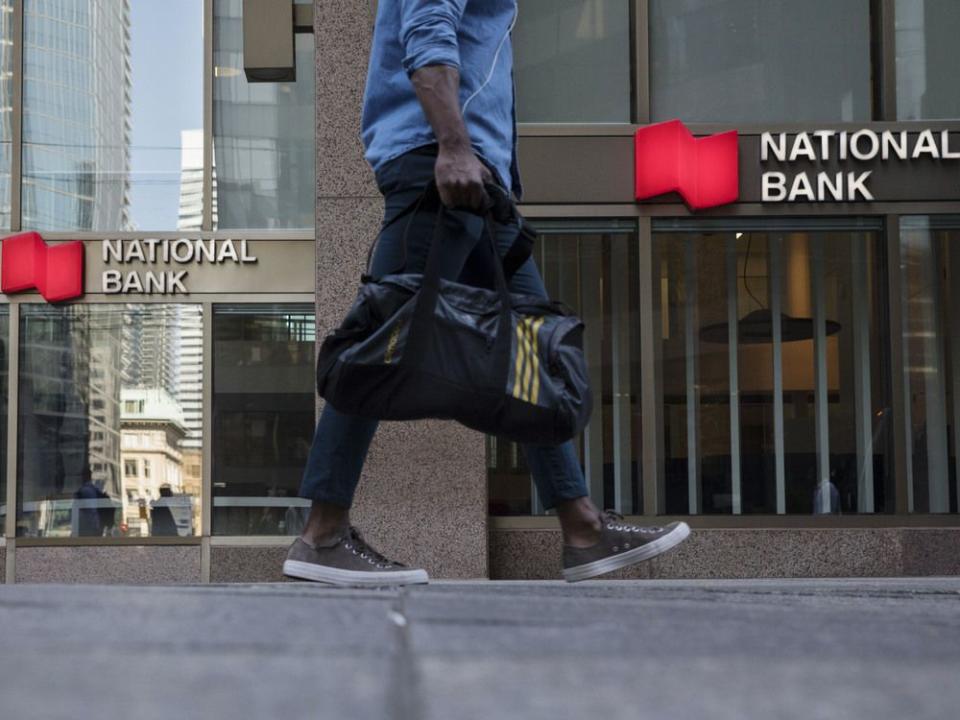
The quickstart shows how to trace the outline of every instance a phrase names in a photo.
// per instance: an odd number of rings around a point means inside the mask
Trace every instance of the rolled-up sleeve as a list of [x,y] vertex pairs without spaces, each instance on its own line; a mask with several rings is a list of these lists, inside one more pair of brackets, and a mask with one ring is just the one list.
[[445,65],[460,69],[460,59],[457,33],[467,0],[401,0],[401,16],[400,41],[404,51],[403,66],[408,75],[425,66],[432,65]]

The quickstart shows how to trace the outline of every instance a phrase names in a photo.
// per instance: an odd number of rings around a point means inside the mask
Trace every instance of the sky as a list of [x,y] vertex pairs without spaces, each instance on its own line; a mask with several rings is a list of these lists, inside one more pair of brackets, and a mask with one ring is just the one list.
[[131,165],[131,211],[134,224],[139,230],[175,230],[178,216],[181,160],[180,130],[202,128],[203,41],[202,0],[131,0],[132,132]]

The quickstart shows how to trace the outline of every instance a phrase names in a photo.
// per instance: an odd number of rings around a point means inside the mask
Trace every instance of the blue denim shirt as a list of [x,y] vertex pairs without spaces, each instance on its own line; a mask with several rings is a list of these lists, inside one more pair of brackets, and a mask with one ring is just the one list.
[[460,104],[474,151],[496,171],[501,183],[519,197],[521,191],[516,156],[516,127],[510,33],[517,14],[517,0],[379,0],[363,104],[362,135],[368,161],[375,171],[391,160],[414,148],[436,142],[434,134],[417,98],[409,76],[419,68],[430,65],[444,65],[458,68],[460,75]]

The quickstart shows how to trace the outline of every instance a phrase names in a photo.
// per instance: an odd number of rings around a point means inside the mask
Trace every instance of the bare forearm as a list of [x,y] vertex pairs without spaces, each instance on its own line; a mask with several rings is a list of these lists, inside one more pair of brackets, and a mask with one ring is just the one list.
[[458,94],[459,90],[459,73],[456,68],[440,65],[422,67],[414,73],[411,78],[417,96],[441,148],[456,151],[470,149],[470,139],[460,111]]
[[493,180],[491,174],[474,153],[468,131],[461,113],[459,102],[459,71],[455,68],[443,65],[432,65],[420,68],[412,74],[411,80],[417,96],[439,145],[439,150],[435,168],[436,183],[441,200],[446,206],[479,210],[489,202],[483,185]]

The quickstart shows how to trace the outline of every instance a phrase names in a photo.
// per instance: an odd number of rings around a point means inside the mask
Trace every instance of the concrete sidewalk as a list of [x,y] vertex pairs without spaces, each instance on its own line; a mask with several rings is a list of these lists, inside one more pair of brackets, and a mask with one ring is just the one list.
[[0,717],[4,719],[115,718],[378,718],[468,720],[474,718],[756,718],[944,720],[960,713],[960,578],[883,580],[593,582],[571,586],[555,583],[439,583],[402,592],[338,590],[303,584],[174,587],[0,586]]

